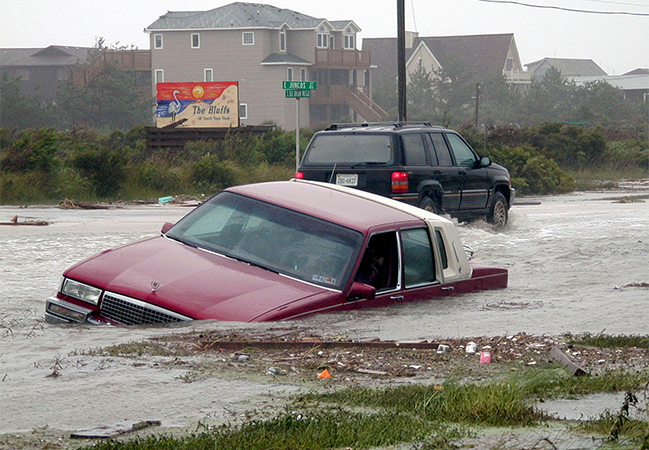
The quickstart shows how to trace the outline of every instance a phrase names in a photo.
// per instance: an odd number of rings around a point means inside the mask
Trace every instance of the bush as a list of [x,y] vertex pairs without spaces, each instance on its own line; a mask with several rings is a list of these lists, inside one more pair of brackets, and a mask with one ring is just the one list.
[[207,153],[201,160],[194,164],[192,168],[191,179],[196,188],[206,195],[209,193],[213,194],[232,185],[236,184],[236,177],[232,162],[228,161],[222,161],[218,155]]
[[72,158],[72,165],[86,178],[91,182],[95,195],[99,197],[106,197],[114,195],[118,193],[126,176],[126,165],[128,161],[128,154],[123,151],[109,149],[101,146],[100,148],[83,150]]

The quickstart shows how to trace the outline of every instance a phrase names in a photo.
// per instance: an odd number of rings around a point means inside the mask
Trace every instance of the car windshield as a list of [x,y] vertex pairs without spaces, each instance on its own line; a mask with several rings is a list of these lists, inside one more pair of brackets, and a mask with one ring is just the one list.
[[389,134],[366,134],[362,133],[346,134],[328,134],[324,133],[315,136],[306,152],[305,161],[312,164],[343,164],[376,163],[388,164],[392,162],[392,140]]
[[361,233],[311,216],[241,195],[224,191],[199,207],[180,221],[167,232],[166,236],[189,245],[205,249],[311,283],[334,289],[342,289],[353,270],[353,264],[362,245],[363,237]]

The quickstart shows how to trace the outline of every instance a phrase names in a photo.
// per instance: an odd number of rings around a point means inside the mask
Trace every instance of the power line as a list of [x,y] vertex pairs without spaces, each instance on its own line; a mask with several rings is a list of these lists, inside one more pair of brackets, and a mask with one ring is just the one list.
[[587,10],[577,9],[555,6],[538,5],[532,4],[511,0],[477,0],[477,1],[493,3],[512,4],[529,7],[535,8],[546,9],[552,9],[572,12],[587,13],[591,14],[614,15],[644,16],[649,17],[649,13],[639,13],[619,11],[601,11]]

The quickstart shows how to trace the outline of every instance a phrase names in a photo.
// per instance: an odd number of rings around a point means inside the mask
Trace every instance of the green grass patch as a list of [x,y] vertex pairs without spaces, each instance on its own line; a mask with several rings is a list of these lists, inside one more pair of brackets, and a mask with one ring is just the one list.
[[567,343],[573,345],[602,348],[649,348],[649,336],[631,335],[615,335],[583,333],[575,335],[571,334],[566,334],[565,337]]

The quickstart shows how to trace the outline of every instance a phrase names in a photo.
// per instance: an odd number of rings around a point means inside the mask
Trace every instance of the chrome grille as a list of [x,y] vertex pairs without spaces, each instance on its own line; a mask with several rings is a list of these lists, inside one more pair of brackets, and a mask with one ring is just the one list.
[[124,325],[137,325],[179,322],[190,319],[182,316],[131,298],[117,294],[106,292],[103,297],[101,304],[101,315],[109,319]]

